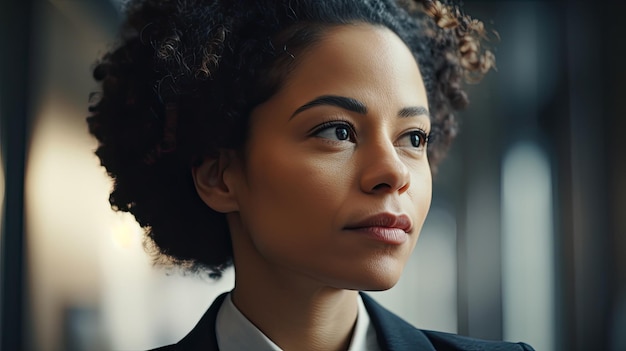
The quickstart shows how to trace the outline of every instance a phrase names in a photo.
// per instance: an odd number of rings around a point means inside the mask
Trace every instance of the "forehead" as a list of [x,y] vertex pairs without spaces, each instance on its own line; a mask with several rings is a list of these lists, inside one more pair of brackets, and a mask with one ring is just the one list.
[[383,102],[396,105],[418,105],[427,106],[426,95],[422,78],[415,58],[403,41],[394,33],[385,27],[366,24],[351,24],[331,27],[325,31],[321,39],[299,54],[294,57],[295,63],[293,70],[288,74],[280,90],[270,100],[281,99],[283,104],[294,105],[300,104],[322,95],[340,95],[355,98],[365,102],[371,101],[377,104]]

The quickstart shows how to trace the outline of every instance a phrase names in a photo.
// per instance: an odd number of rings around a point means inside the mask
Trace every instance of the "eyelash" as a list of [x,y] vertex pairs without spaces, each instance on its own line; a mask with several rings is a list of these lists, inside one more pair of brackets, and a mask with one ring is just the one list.
[[316,136],[325,130],[330,128],[337,127],[346,127],[349,131],[349,141],[354,142],[356,138],[356,131],[353,125],[349,121],[341,120],[334,120],[332,121],[328,121],[321,124],[315,127],[310,131],[309,136]]
[[[333,120],[331,121],[324,122],[319,125],[315,127],[309,132],[309,136],[316,136],[325,130],[335,127],[346,127],[349,132],[349,142],[355,142],[356,136],[356,131],[353,125],[349,121],[343,120]],[[403,137],[409,136],[413,133],[418,133],[421,141],[419,148],[425,147],[430,144],[432,135],[420,128],[419,128],[405,132],[402,136]]]
[[417,129],[406,132],[403,136],[404,137],[410,135],[414,133],[418,134],[420,138],[420,143],[419,148],[421,148],[425,147],[429,144],[430,140],[430,135],[423,130],[421,129]]

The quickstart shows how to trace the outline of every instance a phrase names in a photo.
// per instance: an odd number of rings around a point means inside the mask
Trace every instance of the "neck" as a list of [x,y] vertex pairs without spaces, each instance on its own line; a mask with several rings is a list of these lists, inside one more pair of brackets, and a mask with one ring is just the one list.
[[357,292],[345,290],[318,287],[317,289],[285,289],[285,286],[274,285],[271,281],[260,282],[251,284],[244,280],[236,279],[236,284],[232,296],[233,302],[242,313],[260,330],[276,344],[284,350],[347,350],[349,346],[357,316]]

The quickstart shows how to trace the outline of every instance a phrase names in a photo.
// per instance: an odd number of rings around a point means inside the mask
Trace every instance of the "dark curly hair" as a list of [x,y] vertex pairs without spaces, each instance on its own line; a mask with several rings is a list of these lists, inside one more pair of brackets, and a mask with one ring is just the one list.
[[466,93],[462,89],[462,81],[476,81],[495,64],[493,55],[480,47],[486,33],[481,23],[463,14],[458,7],[436,1],[382,0],[134,0],[126,5],[126,19],[122,27],[119,44],[98,62],[93,73],[103,90],[90,108],[91,115],[87,118],[89,130],[100,141],[96,154],[115,183],[109,201],[114,209],[132,213],[146,232],[148,249],[154,253],[157,263],[174,263],[190,270],[207,269],[215,278],[232,263],[232,247],[225,215],[214,211],[203,203],[196,192],[190,170],[205,157],[216,155],[219,149],[240,149],[246,140],[248,117],[252,109],[269,98],[280,88],[293,66],[296,56],[321,38],[329,28],[343,24],[364,23],[387,27],[398,35],[410,49],[417,61],[425,83],[432,122],[432,141],[428,149],[429,160],[434,169],[456,134],[457,124],[454,113],[468,104]]

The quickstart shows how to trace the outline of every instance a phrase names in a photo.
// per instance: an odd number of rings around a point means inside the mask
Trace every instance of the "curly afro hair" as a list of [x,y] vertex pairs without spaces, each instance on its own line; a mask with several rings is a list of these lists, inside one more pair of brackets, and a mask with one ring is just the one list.
[[293,66],[294,58],[306,48],[322,38],[326,30],[334,26],[357,23],[385,26],[397,34],[411,50],[418,63],[426,86],[432,122],[432,136],[428,151],[429,160],[434,169],[456,134],[457,124],[454,112],[465,107],[469,102],[461,84],[465,81],[477,81],[494,66],[494,55],[480,46],[485,37],[483,24],[466,16],[457,6],[433,1],[389,0],[130,0],[126,6],[126,16],[117,46],[103,56],[94,69],[94,78],[101,83],[102,92],[90,108],[91,115],[87,118],[89,129],[100,143],[96,153],[115,183],[109,201],[114,209],[132,213],[146,232],[146,245],[154,254],[156,263],[173,263],[193,271],[206,270],[215,278],[232,263],[232,247],[225,215],[215,212],[201,201],[195,190],[190,169],[205,157],[216,155],[219,149],[240,149],[245,142],[249,114],[254,107],[268,99],[279,89]]

